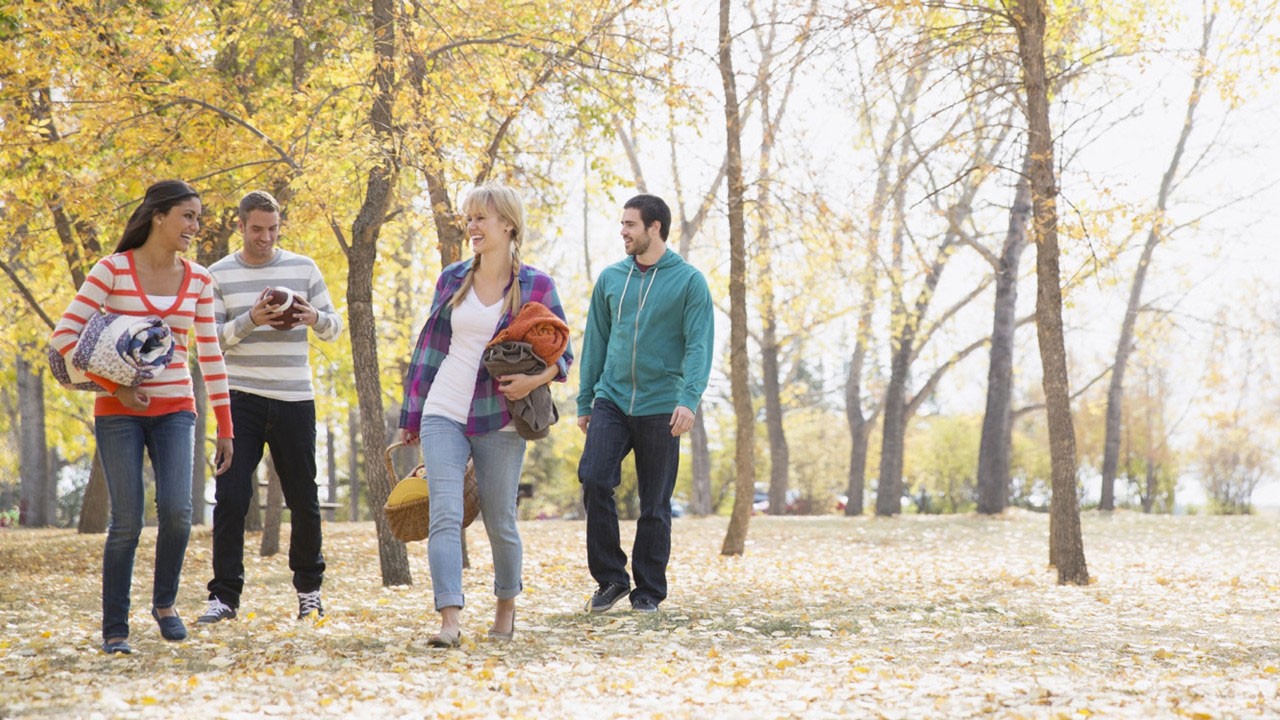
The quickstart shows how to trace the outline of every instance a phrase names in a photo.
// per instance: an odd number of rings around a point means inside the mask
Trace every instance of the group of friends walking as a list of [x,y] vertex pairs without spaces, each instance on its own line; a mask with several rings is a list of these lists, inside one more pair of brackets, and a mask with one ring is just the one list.
[[[69,357],[95,314],[159,318],[173,332],[174,354],[155,375],[129,387],[87,371],[99,390],[95,402],[95,434],[112,506],[101,575],[103,652],[130,654],[129,614],[133,564],[144,520],[144,451],[152,464],[158,525],[151,612],[165,640],[182,641],[188,633],[175,605],[191,525],[196,403],[188,358],[193,349],[217,426],[212,568],[206,608],[195,622],[208,625],[236,619],[244,589],[244,533],[256,469],[268,449],[291,517],[289,560],[301,620],[325,615],[321,594],[325,568],[315,460],[316,415],[309,357],[310,335],[332,342],[344,329],[315,261],[277,246],[282,227],[282,208],[268,192],[250,191],[237,206],[243,247],[205,268],[182,257],[200,232],[201,196],[184,181],[155,182],[127,223],[118,246],[93,267],[50,336],[51,350]],[[670,554],[671,498],[678,471],[680,436],[690,429],[710,372],[714,310],[705,277],[666,245],[672,216],[660,197],[635,195],[623,205],[620,232],[627,257],[602,271],[592,292],[578,364],[577,426],[587,435],[578,470],[586,513],[586,563],[596,586],[585,610],[606,613],[625,598],[636,612],[655,612],[667,596],[666,570]],[[570,326],[551,276],[520,259],[526,230],[522,198],[509,186],[489,184],[472,189],[462,205],[472,256],[442,269],[408,369],[399,426],[400,442],[420,446],[430,494],[428,558],[439,631],[428,639],[432,647],[457,647],[461,641],[464,474],[469,458],[474,465],[481,513],[493,553],[495,610],[488,638],[507,642],[515,635],[516,599],[522,590],[522,544],[517,525],[516,502],[527,442],[511,409],[554,381],[565,382],[575,357],[571,346],[540,370],[493,376],[484,364],[485,349],[527,308],[547,311]],[[621,545],[615,496],[626,455],[634,453],[640,509],[630,560]]]

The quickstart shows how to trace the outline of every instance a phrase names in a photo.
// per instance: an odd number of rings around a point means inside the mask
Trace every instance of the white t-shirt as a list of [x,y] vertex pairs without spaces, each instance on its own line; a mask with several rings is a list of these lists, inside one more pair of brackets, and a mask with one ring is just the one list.
[[442,416],[461,423],[466,423],[474,394],[477,376],[485,347],[493,337],[503,313],[504,296],[492,305],[486,307],[471,288],[462,303],[452,309],[451,318],[452,335],[448,353],[437,372],[423,407],[423,415]]

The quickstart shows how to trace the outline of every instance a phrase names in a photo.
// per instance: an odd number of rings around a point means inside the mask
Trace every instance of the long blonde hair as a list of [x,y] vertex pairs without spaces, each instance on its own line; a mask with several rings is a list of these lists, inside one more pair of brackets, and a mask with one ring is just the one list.
[[[520,255],[523,240],[524,214],[523,204],[518,193],[510,187],[499,183],[487,183],[473,189],[467,196],[462,205],[463,212],[469,216],[483,210],[495,213],[505,222],[511,225],[512,282],[505,301],[505,312],[513,316],[520,308],[522,295],[517,276],[522,265]],[[463,282],[450,305],[456,308],[463,300],[472,287],[474,276],[480,265],[481,257],[477,254]]]

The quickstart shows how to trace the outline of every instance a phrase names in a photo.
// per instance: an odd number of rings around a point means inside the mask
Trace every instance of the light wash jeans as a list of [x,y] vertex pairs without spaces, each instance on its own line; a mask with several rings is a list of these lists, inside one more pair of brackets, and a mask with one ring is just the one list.
[[187,410],[158,416],[109,415],[95,417],[95,433],[110,499],[110,522],[104,549],[102,586],[103,638],[128,637],[131,583],[135,556],[144,521],[143,453],[145,448],[150,458],[155,477],[158,527],[151,605],[157,608],[172,607],[175,603],[191,525],[193,456],[195,415]]
[[464,504],[463,479],[468,456],[474,460],[481,512],[492,550],[494,567],[494,593],[498,599],[514,599],[522,590],[522,546],[516,523],[516,500],[527,442],[515,432],[499,431],[469,437],[464,434],[464,424],[440,416],[423,415],[420,428],[420,440],[431,500],[428,545],[428,555],[436,611],[449,607],[463,607],[461,536]]

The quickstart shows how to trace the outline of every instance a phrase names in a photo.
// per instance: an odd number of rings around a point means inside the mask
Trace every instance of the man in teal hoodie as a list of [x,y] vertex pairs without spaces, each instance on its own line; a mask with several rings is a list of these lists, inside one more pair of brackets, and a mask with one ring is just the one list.
[[[625,202],[620,231],[628,257],[604,270],[597,279],[591,300],[581,356],[578,425],[587,436],[578,471],[587,517],[587,553],[590,572],[599,586],[587,606],[588,612],[606,612],[628,594],[634,611],[654,612],[667,595],[666,570],[670,554],[671,500],[679,464],[680,436],[690,429],[710,372],[713,333],[713,306],[705,277],[666,245],[672,215],[664,201],[653,195],[639,195]],[[625,552],[621,549],[614,491],[620,485],[622,460],[633,450],[641,509],[631,556],[635,587],[632,591]]]

